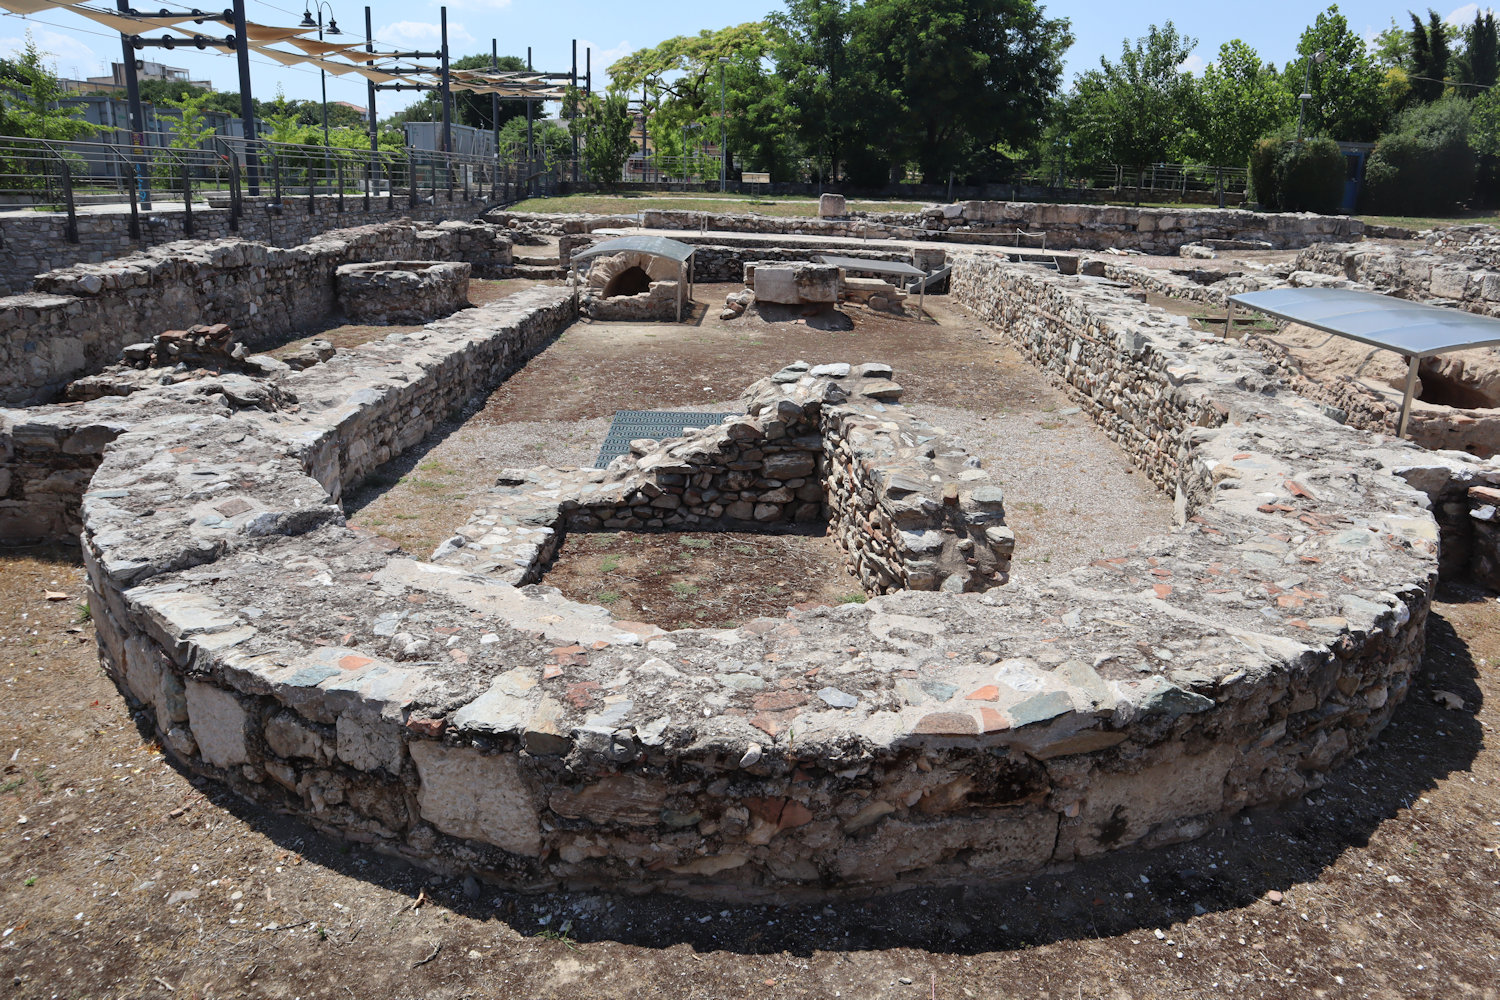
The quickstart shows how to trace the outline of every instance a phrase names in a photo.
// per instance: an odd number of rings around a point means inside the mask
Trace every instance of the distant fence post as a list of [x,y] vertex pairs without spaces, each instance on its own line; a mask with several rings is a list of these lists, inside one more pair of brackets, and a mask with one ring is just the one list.
[[79,244],[79,239],[75,202],[70,168],[65,158],[60,158],[59,163],[61,170],[61,185],[67,213],[67,221],[65,225],[65,237],[68,243]]
[[182,168],[182,179],[184,206],[184,234],[191,237],[194,232],[194,224],[192,210],[191,167],[190,162],[184,162]]
[[133,161],[127,160],[126,165],[127,177],[130,188],[130,195],[129,199],[130,213],[129,233],[132,240],[140,240],[141,234],[138,204],[134,193],[138,182],[137,177],[137,166]]

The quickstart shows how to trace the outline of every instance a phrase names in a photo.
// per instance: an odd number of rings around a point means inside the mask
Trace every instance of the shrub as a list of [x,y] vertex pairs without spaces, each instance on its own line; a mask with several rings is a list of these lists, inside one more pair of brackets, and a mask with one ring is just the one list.
[[1338,211],[1342,203],[1346,170],[1344,157],[1336,142],[1326,138],[1310,138],[1299,144],[1279,137],[1266,137],[1253,148],[1249,164],[1251,196],[1267,209],[1278,211],[1307,211],[1327,214]]
[[1470,143],[1470,103],[1454,96],[1430,104],[1413,107],[1397,117],[1393,130],[1379,139],[1366,168],[1366,203],[1371,210],[1391,214],[1429,214],[1451,211],[1472,197],[1476,175],[1476,159]]

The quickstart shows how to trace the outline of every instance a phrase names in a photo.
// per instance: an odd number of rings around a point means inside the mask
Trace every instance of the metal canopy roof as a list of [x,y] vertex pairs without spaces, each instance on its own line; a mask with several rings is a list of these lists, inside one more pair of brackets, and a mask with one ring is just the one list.
[[1276,317],[1419,359],[1455,350],[1500,344],[1500,320],[1453,309],[1421,304],[1374,293],[1344,289],[1286,288],[1232,295],[1230,301]]
[[570,260],[576,261],[602,255],[634,251],[673,260],[682,263],[696,252],[697,247],[675,240],[658,236],[625,236],[608,240],[572,254]]
[[849,270],[864,271],[877,274],[923,277],[927,273],[912,265],[900,262],[871,260],[834,255],[820,254],[816,258],[819,262]]
[[1500,320],[1453,309],[1415,303],[1379,294],[1345,289],[1306,288],[1285,288],[1229,296],[1229,316],[1226,320],[1226,335],[1235,305],[1242,305],[1273,316],[1407,356],[1409,362],[1397,436],[1405,435],[1422,360],[1445,352],[1500,344]]

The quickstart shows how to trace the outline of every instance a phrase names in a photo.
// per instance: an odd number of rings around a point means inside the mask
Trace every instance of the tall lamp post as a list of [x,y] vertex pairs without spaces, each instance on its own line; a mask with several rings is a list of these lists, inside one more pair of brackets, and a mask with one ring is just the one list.
[[1314,63],[1321,64],[1326,58],[1326,52],[1319,48],[1305,64],[1304,90],[1298,95],[1299,103],[1299,115],[1296,141],[1299,145],[1303,140],[1303,128],[1307,103],[1313,98],[1310,89],[1310,79],[1311,69]]
[[723,194],[727,189],[728,148],[727,143],[727,122],[725,84],[725,67],[729,64],[730,60],[726,55],[718,58],[719,68],[719,78],[721,97],[721,152],[720,189]]
[[[305,5],[304,16],[299,27],[308,28],[317,27],[320,42],[324,39],[324,30],[323,15],[326,8],[329,16],[327,34],[336,36],[342,34],[333,15],[330,3],[325,0],[316,0],[311,9]],[[326,87],[326,72],[320,67],[320,81],[322,101],[322,126],[325,150],[329,145],[329,132]],[[312,12],[313,8],[317,12],[315,21]],[[320,59],[324,57],[320,52]]]

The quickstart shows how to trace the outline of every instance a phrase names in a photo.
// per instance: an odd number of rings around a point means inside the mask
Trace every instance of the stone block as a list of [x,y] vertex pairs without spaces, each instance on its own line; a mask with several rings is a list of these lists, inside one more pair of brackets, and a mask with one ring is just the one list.
[[835,218],[847,216],[846,198],[842,195],[829,193],[825,193],[820,196],[819,203],[819,218]]
[[421,817],[441,831],[452,836],[491,844],[511,853],[531,857],[539,855],[542,846],[540,818],[532,793],[521,773],[520,760],[513,754],[486,755],[470,748],[450,747],[424,740],[412,742],[410,752],[420,779],[418,798]]
[[250,762],[247,740],[249,721],[247,713],[233,694],[220,688],[190,679],[185,686],[186,707],[189,725],[204,760],[215,767],[226,768]]

